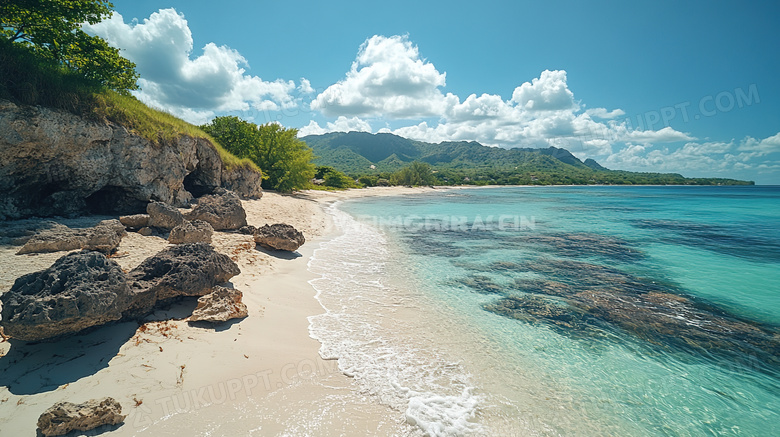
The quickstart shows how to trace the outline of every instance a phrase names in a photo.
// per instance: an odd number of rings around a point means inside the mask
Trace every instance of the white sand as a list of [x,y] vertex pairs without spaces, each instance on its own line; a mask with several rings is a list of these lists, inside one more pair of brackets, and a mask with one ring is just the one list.
[[[335,361],[324,361],[318,356],[319,343],[309,337],[307,317],[322,312],[307,281],[315,277],[307,270],[307,262],[321,241],[334,235],[332,224],[323,207],[326,203],[364,196],[390,196],[431,190],[394,187],[333,192],[309,191],[287,196],[267,191],[261,200],[244,201],[249,225],[285,222],[302,231],[307,241],[296,258],[257,250],[251,236],[231,233],[214,233],[213,245],[238,263],[242,273],[230,281],[243,293],[250,317],[214,329],[205,325],[193,326],[183,320],[195,306],[191,301],[153,315],[157,320],[142,325],[132,322],[116,324],[57,342],[21,347],[0,341],[0,436],[35,436],[37,416],[58,401],[80,402],[109,395],[120,402],[127,417],[123,425],[107,430],[104,435],[172,436],[177,435],[370,435],[413,434],[417,432],[401,420],[399,415],[355,390],[351,380],[339,372]],[[66,253],[15,256],[18,246],[0,246],[0,294],[10,289],[17,276],[44,269]],[[122,242],[114,259],[127,271],[168,245],[164,239],[130,233]],[[75,220],[56,220],[71,227],[87,227],[106,217],[89,217]],[[2,224],[2,226],[32,227],[36,221]]]

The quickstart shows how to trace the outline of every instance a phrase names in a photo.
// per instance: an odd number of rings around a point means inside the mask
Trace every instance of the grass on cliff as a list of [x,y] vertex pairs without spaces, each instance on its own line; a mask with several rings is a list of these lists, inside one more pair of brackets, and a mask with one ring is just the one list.
[[245,167],[261,170],[251,160],[239,158],[229,152],[210,136],[198,128],[170,114],[150,108],[132,96],[107,90],[96,83],[52,61],[38,57],[28,49],[8,42],[0,38],[0,98],[11,100],[18,104],[61,109],[88,118],[109,120],[124,126],[152,142],[169,141],[183,135],[207,139],[214,145],[220,156],[226,169]]
[[239,158],[224,149],[217,141],[197,127],[178,118],[168,113],[151,108],[134,97],[127,95],[123,95],[113,91],[104,91],[93,95],[95,100],[91,111],[91,115],[109,120],[126,127],[145,139],[155,143],[173,140],[183,135],[207,139],[214,145],[227,169],[238,167],[249,167],[260,171],[256,164],[246,158]]

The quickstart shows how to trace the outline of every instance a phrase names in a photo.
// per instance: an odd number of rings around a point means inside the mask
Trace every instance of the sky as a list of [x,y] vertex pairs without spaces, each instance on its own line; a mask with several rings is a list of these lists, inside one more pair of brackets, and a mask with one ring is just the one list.
[[433,142],[466,140],[499,147],[564,147],[581,159],[592,158],[610,169],[679,173],[689,177],[731,177],[780,186],[780,25],[780,3],[772,1],[738,2],[717,1],[493,1],[299,1],[293,2],[224,0],[219,2],[114,0],[115,14],[109,19],[84,29],[107,40],[138,66],[140,90],[134,93],[144,102],[200,125],[216,116],[234,115],[259,124],[273,122],[299,129],[300,136],[336,131],[390,132],[412,139]]

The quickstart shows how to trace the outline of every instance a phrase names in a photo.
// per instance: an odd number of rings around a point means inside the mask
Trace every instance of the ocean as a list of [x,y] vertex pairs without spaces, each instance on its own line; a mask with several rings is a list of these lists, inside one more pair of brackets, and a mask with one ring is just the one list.
[[310,318],[310,335],[321,342],[320,356],[338,361],[340,371],[353,378],[355,391],[403,417],[408,435],[627,436],[780,435],[780,187],[590,187],[507,187],[443,190],[402,197],[374,197],[336,203],[329,208],[340,235],[317,248],[308,268],[319,277],[311,281],[325,312]]

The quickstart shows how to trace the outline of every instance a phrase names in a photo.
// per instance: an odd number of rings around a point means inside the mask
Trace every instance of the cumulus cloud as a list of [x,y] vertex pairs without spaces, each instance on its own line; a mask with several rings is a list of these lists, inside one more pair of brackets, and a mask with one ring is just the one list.
[[[140,76],[138,97],[147,103],[169,111],[191,122],[200,123],[209,119],[217,112],[254,110],[271,111],[293,108],[297,104],[292,94],[297,88],[293,81],[278,80],[269,82],[246,73],[247,61],[240,53],[228,47],[209,43],[204,46],[200,55],[193,57],[193,38],[185,16],[172,9],[160,9],[141,22],[125,23],[124,19],[117,11],[108,19],[94,25],[84,24],[84,31],[103,37],[113,46],[120,47],[123,55],[135,63]],[[300,93],[312,93],[313,89],[307,80],[302,79],[298,88]]]
[[762,140],[758,140],[754,138],[750,137],[745,138],[739,147],[739,151],[752,152],[759,156],[764,156],[776,152],[780,152],[780,133]]
[[375,35],[362,44],[349,72],[344,79],[330,86],[317,96],[311,104],[311,108],[319,111],[328,116],[365,116],[380,115],[390,118],[407,118],[433,116],[442,113],[453,96],[442,94],[439,88],[445,86],[446,74],[438,71],[432,64],[421,58],[418,48],[411,43],[406,36],[397,36],[387,37]]
[[655,131],[651,130],[639,131],[632,128],[627,120],[616,120],[626,113],[620,109],[595,108],[584,111],[568,87],[566,70],[544,70],[539,76],[516,87],[508,100],[497,94],[471,94],[464,99],[441,90],[446,86],[446,73],[439,71],[432,63],[421,57],[419,49],[405,36],[388,37],[375,35],[361,44],[355,60],[343,79],[327,88],[312,100],[311,108],[325,116],[340,118],[324,127],[315,122],[301,130],[301,134],[346,130],[342,117],[370,117],[415,121],[408,125],[392,129],[386,127],[381,130],[412,139],[431,142],[470,140],[491,146],[512,147],[566,147],[584,157],[603,157],[612,153],[612,145],[618,142],[647,143],[663,143],[695,140],[691,136],[668,127]]
[[612,119],[626,115],[624,111],[620,109],[616,109],[609,112],[606,108],[592,108],[586,110],[585,113],[592,117],[596,118],[607,119]]
[[545,70],[539,78],[535,78],[530,82],[525,82],[514,90],[512,97],[512,101],[521,107],[531,111],[554,110],[563,110],[576,108],[573,93],[568,89],[566,72],[562,70],[551,71]]
[[372,132],[372,129],[369,123],[357,117],[348,118],[344,116],[339,116],[335,122],[327,122],[327,128],[323,128],[316,121],[311,120],[309,124],[299,130],[299,136],[301,137],[309,135],[319,135],[330,132],[349,132],[353,131],[364,132]]

